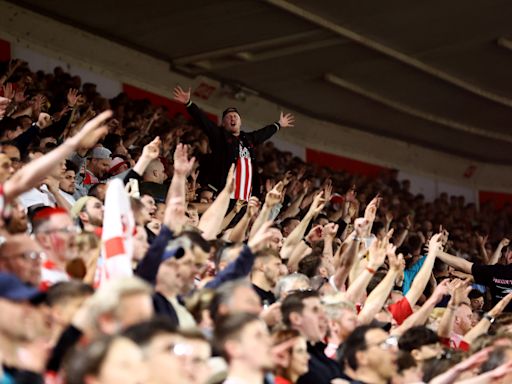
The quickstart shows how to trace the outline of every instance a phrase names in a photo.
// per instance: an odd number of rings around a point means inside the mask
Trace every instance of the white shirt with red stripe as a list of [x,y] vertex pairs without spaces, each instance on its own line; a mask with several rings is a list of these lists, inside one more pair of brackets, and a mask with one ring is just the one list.
[[45,292],[49,287],[59,282],[64,281],[68,281],[70,280],[69,276],[66,272],[61,270],[57,267],[55,263],[49,260],[45,260],[42,264],[41,269],[41,276],[40,289]]
[[235,169],[235,189],[231,196],[232,199],[248,201],[251,196],[252,188],[252,165],[250,153],[248,148],[244,147],[240,141],[239,146],[239,157],[236,164]]

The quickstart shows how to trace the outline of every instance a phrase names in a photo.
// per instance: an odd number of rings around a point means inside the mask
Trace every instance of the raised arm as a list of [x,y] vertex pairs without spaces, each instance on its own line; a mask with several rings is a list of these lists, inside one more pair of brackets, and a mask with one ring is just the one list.
[[149,164],[154,160],[157,159],[160,153],[160,148],[161,142],[158,136],[145,146],[144,147],[142,153],[137,162],[133,168],[133,171],[137,173],[139,176],[143,176],[144,173]]
[[283,245],[282,252],[286,253],[286,255],[282,255],[282,259],[288,259],[288,253],[292,252],[294,247],[303,239],[305,232],[310,222],[320,213],[323,208],[325,204],[323,197],[323,192],[320,192],[315,195],[315,197],[308,211],[299,224],[289,235],[285,240]]
[[471,271],[473,263],[456,256],[447,253],[441,250],[437,251],[437,257],[442,261],[460,271],[470,274],[472,273]]
[[251,220],[256,214],[258,210],[259,206],[259,201],[257,197],[253,196],[249,200],[245,214],[233,228],[231,232],[228,237],[230,241],[236,243],[244,241],[246,237],[247,230],[249,226]]
[[396,256],[395,252],[396,248],[392,245],[388,244],[386,246],[386,252],[389,262],[389,270],[384,278],[370,294],[365,302],[362,310],[358,316],[359,321],[364,324],[369,323],[382,308],[386,301],[393,287],[394,282],[402,266],[403,259],[402,255]]
[[512,300],[512,293],[510,293],[504,297],[485,315],[482,318],[469,332],[465,334],[463,339],[466,343],[470,345],[477,337],[487,332],[495,318],[501,314],[507,306]]
[[496,264],[501,256],[502,249],[510,244],[510,240],[506,238],[503,238],[498,245],[496,249],[490,259],[488,263],[488,265],[492,265]]
[[234,189],[234,164],[232,164],[228,173],[225,186],[211,205],[201,217],[198,227],[202,232],[203,237],[207,240],[211,240],[215,239],[221,228],[223,219],[226,214],[230,200],[230,196]]
[[105,111],[85,124],[82,130],[59,146],[45,155],[31,162],[20,169],[8,180],[4,184],[4,193],[6,201],[10,201],[22,193],[36,186],[59,164],[75,151],[80,148],[92,148],[98,141],[102,137],[107,133],[107,127],[104,122],[113,115],[111,111]]
[[190,87],[186,92],[181,86],[176,86],[173,91],[173,96],[174,100],[186,106],[189,113],[194,119],[198,124],[199,126],[209,138],[210,140],[214,139],[219,132],[219,127],[209,120],[206,115],[202,112],[198,106],[191,101],[191,91]]
[[442,249],[441,240],[441,234],[436,234],[432,236],[429,242],[429,249],[428,254],[421,268],[418,273],[414,279],[410,289],[405,296],[410,305],[412,309],[422,294],[429,281],[432,271],[432,270],[438,251]]
[[188,146],[179,143],[174,154],[174,172],[167,196],[166,207],[164,214],[164,224],[176,233],[181,232],[183,226],[186,221],[185,215],[186,195],[186,178],[191,171],[195,162],[195,158],[188,159]]
[[415,312],[406,319],[404,321],[400,326],[392,330],[391,334],[396,335],[402,335],[405,331],[414,326],[424,325],[435,306],[439,303],[448,292],[448,284],[449,280],[445,279],[438,285],[431,296],[425,302],[420,309]]

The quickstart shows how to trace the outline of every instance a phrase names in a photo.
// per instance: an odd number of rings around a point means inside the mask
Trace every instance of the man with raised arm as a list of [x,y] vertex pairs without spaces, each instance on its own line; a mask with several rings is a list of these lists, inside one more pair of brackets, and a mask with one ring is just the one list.
[[255,156],[254,148],[270,138],[281,128],[293,126],[294,117],[291,113],[283,114],[282,112],[278,121],[253,132],[247,132],[241,131],[242,120],[237,109],[232,107],[225,110],[222,115],[222,125],[218,126],[207,118],[205,114],[190,99],[190,88],[187,92],[178,85],[174,90],[174,100],[186,105],[188,111],[208,137],[211,150],[211,163],[214,167],[215,172],[200,172],[204,175],[208,174],[206,182],[220,190],[224,185],[230,166],[234,163],[236,168],[235,174],[236,176],[235,189],[231,196],[232,199],[248,201],[252,194],[259,195],[258,187],[257,172],[253,169]]

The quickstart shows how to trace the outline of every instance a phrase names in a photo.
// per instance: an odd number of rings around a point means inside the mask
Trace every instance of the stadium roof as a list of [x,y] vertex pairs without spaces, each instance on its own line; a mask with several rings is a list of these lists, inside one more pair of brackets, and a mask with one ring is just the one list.
[[173,69],[195,76],[201,74],[223,81],[245,92],[255,92],[268,99],[315,117],[460,156],[491,163],[512,164],[512,74],[512,22],[512,2],[505,0],[443,0],[421,1],[399,0],[381,1],[339,0],[248,0],[124,1],[120,2],[91,0],[79,3],[61,0],[27,0],[14,3],[168,61]]

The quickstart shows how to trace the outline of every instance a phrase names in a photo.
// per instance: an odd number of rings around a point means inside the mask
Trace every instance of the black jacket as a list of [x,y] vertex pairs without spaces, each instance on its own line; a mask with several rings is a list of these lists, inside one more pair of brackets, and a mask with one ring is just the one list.
[[253,166],[252,190],[254,195],[259,195],[259,180],[257,171],[255,168],[255,155],[254,148],[274,135],[280,128],[278,121],[253,132],[241,132],[238,137],[225,130],[222,126],[218,126],[206,117],[204,114],[194,103],[190,103],[187,107],[189,113],[208,137],[211,151],[211,155],[208,158],[208,162],[203,162],[201,172],[203,176],[207,175],[206,181],[220,191],[224,187],[229,169],[232,163],[236,163],[239,157],[239,141],[249,150]]
[[309,342],[307,344],[307,348],[310,358],[308,372],[303,375],[297,380],[297,384],[330,384],[333,379],[341,377],[341,370],[338,363],[325,355],[324,351],[327,345],[319,342],[314,345]]

